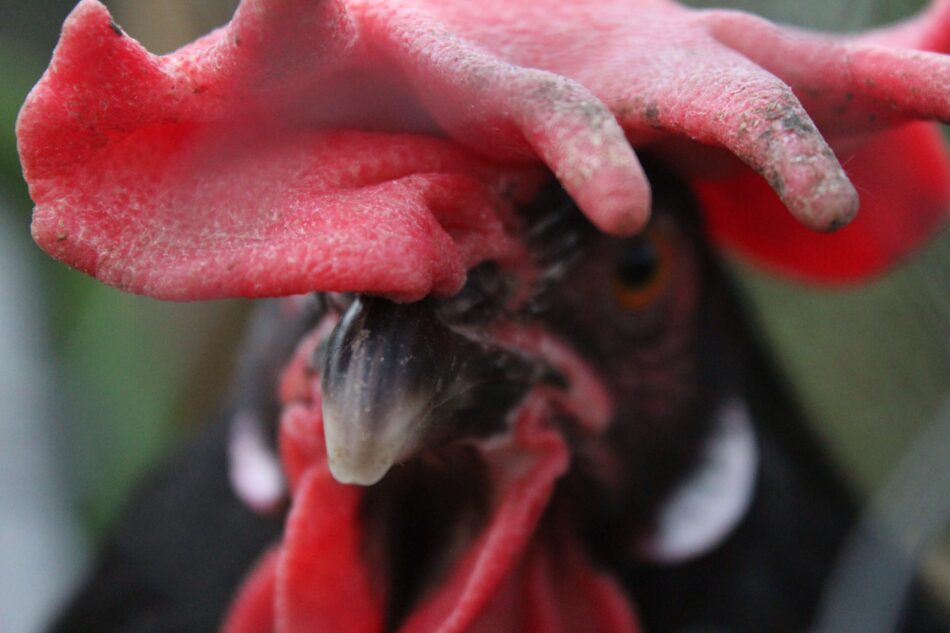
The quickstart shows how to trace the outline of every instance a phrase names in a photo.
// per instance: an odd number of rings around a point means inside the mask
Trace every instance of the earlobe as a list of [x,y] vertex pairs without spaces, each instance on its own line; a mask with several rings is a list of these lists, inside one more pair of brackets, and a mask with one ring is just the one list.
[[670,496],[657,513],[654,531],[637,545],[639,556],[648,561],[661,564],[678,564],[699,557],[721,544],[741,522],[751,506],[758,469],[759,451],[749,413],[744,402],[736,398],[720,406],[709,437],[693,472]]

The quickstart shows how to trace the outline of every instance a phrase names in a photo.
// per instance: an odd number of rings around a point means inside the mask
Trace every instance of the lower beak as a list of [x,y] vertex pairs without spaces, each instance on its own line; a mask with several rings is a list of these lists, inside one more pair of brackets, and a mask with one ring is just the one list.
[[405,460],[423,449],[463,438],[485,436],[504,429],[508,411],[521,399],[537,373],[528,359],[516,353],[452,329],[440,319],[431,300],[401,305],[377,297],[359,296],[350,305],[328,339],[322,382],[322,405],[329,466],[334,477],[342,483],[369,485],[378,482],[395,463]]

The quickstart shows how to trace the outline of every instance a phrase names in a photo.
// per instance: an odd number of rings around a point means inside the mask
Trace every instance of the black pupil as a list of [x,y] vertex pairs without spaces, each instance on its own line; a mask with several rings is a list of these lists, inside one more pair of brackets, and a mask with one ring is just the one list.
[[652,241],[645,238],[640,238],[625,248],[620,256],[617,271],[620,281],[627,286],[637,287],[648,283],[653,277],[657,269],[659,259],[657,251]]

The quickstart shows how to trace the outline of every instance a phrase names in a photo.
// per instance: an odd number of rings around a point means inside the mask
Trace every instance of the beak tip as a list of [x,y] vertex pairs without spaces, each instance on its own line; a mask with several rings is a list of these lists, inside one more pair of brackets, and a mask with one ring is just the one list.
[[356,429],[335,422],[336,416],[324,407],[324,428],[327,451],[327,460],[330,472],[336,481],[343,484],[370,486],[381,480],[397,460],[399,451],[396,446],[380,443],[377,438],[352,432]]
[[342,484],[365,486],[370,486],[376,484],[385,476],[392,464],[386,464],[382,462],[357,463],[346,457],[331,451],[328,456],[328,463],[330,471],[335,480]]

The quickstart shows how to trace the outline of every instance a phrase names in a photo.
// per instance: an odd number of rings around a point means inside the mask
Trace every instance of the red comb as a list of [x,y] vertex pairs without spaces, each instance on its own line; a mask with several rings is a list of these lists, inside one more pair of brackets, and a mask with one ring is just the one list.
[[[507,227],[510,203],[529,196],[538,179],[531,165],[546,164],[595,224],[617,234],[637,231],[648,217],[649,189],[629,142],[658,145],[681,136],[726,148],[762,175],[795,218],[815,229],[833,228],[851,220],[859,198],[831,149],[846,163],[870,134],[913,119],[950,120],[950,59],[947,55],[950,10],[945,0],[917,19],[861,38],[836,38],[785,28],[739,12],[689,10],[667,0],[485,2],[244,0],[229,25],[168,56],[153,56],[124,34],[97,0],[82,0],[69,18],[49,70],[31,94],[18,120],[19,148],[36,207],[32,232],[41,246],[56,257],[123,289],[173,299],[276,295],[318,290],[368,291],[406,299],[455,291],[468,267],[484,259],[513,257],[516,250]],[[885,210],[906,220],[881,219],[873,186],[862,196],[869,218],[853,240],[886,240],[873,259],[888,264],[914,248],[947,214],[945,169],[927,181],[927,194],[918,194],[919,178],[897,178]],[[828,266],[817,272],[795,254],[804,247],[759,249],[754,243],[761,233],[714,220],[720,239],[803,277],[853,278],[878,271],[878,264],[842,275]],[[920,136],[901,137],[901,160],[939,161],[942,151]],[[733,180],[732,198],[743,200],[760,186],[749,178]],[[894,238],[894,224],[925,228]],[[451,141],[424,137],[420,133],[449,136]],[[733,213],[729,203],[711,214]]]

